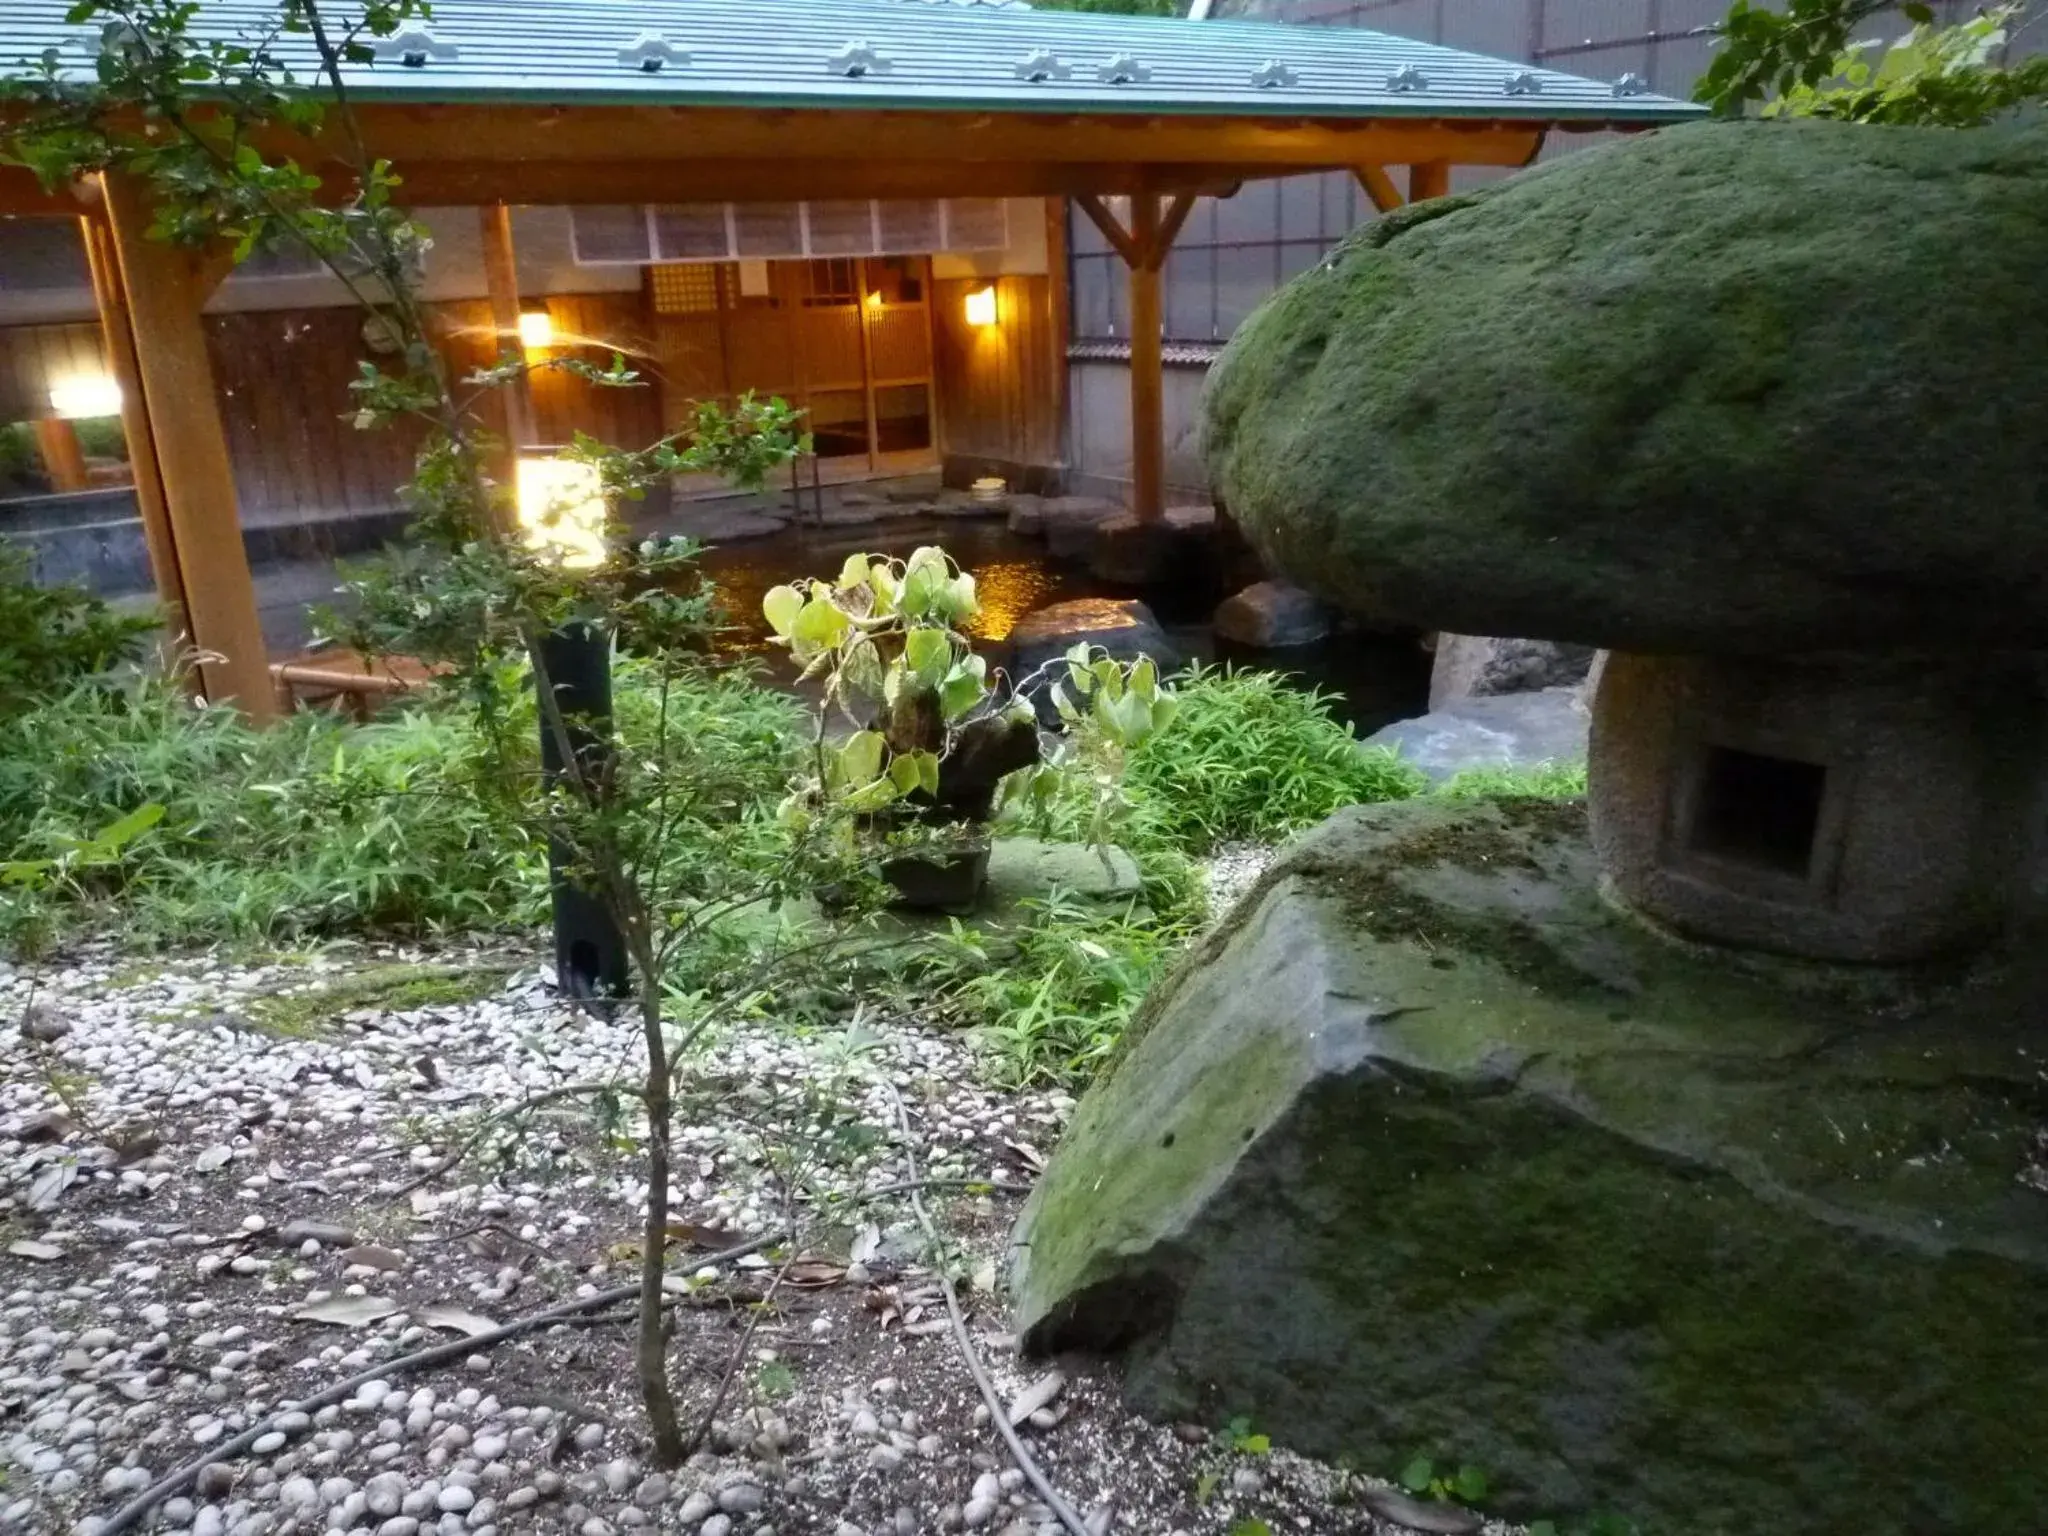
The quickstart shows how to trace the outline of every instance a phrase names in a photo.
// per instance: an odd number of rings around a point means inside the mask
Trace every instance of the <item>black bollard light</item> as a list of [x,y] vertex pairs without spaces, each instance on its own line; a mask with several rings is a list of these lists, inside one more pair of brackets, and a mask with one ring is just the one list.
[[[545,709],[540,714],[543,778],[551,791],[570,781],[570,757],[584,784],[604,783],[610,773],[610,726],[613,716],[609,634],[600,626],[573,622],[542,636],[538,655],[565,727],[558,736]],[[569,997],[611,1001],[629,995],[632,977],[626,943],[604,901],[578,872],[574,850],[561,837],[551,835],[548,853],[557,984]],[[603,562],[605,509],[594,466],[548,457],[520,458],[517,502],[530,547],[570,568],[592,568]]]

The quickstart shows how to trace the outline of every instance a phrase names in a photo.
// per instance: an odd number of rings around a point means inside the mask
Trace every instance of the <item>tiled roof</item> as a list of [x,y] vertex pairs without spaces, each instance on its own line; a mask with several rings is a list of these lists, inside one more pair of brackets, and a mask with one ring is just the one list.
[[[1005,4],[884,0],[437,0],[429,23],[378,43],[377,62],[348,69],[350,87],[365,98],[423,102],[501,101],[1137,112],[1152,115],[1252,114],[1322,118],[1474,118],[1626,125],[1673,121],[1698,115],[1696,106],[1648,94],[1633,80],[1616,85],[1364,30],[1291,27],[1267,22],[1182,20],[1046,11]],[[55,48],[59,60],[82,74],[91,68],[98,32],[66,21],[67,0],[0,0],[0,68]],[[226,37],[253,28],[276,10],[261,0],[201,0],[200,27]],[[275,45],[279,57],[303,74],[315,63],[305,38],[293,34]]]

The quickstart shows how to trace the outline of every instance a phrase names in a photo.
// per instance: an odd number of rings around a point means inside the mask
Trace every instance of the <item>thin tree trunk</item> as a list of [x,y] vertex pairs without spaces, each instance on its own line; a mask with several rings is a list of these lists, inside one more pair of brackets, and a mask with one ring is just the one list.
[[662,1307],[667,1231],[672,1106],[668,1054],[662,1031],[661,1000],[657,981],[642,975],[641,999],[647,1066],[644,1097],[648,1120],[647,1166],[648,1184],[646,1222],[643,1235],[636,1366],[643,1402],[653,1432],[655,1465],[673,1470],[685,1460],[684,1441],[668,1376]]

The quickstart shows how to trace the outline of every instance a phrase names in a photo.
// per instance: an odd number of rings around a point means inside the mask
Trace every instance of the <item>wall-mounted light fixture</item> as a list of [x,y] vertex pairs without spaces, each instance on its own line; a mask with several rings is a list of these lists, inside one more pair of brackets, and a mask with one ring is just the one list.
[[114,378],[103,375],[77,375],[56,384],[48,392],[51,408],[56,416],[66,419],[90,419],[115,416],[120,413],[123,401],[121,388]]
[[866,297],[866,305],[871,309],[880,309],[884,307],[885,303],[884,295],[878,290],[869,293]]
[[521,455],[516,471],[517,513],[527,547],[540,556],[567,569],[596,569],[609,559],[606,537],[607,509],[596,464],[544,455]]
[[966,295],[965,308],[966,321],[970,326],[983,327],[995,325],[999,319],[997,289],[992,284]]
[[518,320],[518,331],[522,348],[529,353],[545,351],[553,344],[554,332],[551,315],[545,307],[523,309]]

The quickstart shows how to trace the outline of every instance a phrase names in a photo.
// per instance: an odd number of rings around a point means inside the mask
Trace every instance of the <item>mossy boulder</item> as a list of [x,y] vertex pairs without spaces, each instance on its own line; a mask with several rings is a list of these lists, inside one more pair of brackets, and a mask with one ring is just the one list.
[[1637,650],[1727,653],[1914,645],[2048,645],[2048,434],[2039,427],[2048,365],[2048,125],[1964,132],[1803,122],[1684,126],[1565,158],[1475,193],[1419,204],[1364,229],[1248,319],[1213,370],[1206,401],[1211,476],[1226,507],[1277,571],[1351,612],[1469,633],[1518,635]]
[[1388,1476],[1418,1453],[1490,1471],[1498,1512],[1530,1518],[1622,1514],[1659,1535],[2038,1536],[2048,1496],[2048,1183],[2036,998],[2048,958],[1915,986],[1688,951],[1631,924],[1601,901],[1578,808],[1534,801],[1358,807],[1303,840],[1149,1001],[1128,1054],[1087,1096],[1021,1221],[1014,1287],[1027,1348],[1108,1350],[1123,1357],[1127,1392],[1147,1412],[1216,1425],[1244,1415],[1279,1442]]

